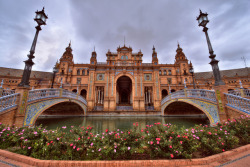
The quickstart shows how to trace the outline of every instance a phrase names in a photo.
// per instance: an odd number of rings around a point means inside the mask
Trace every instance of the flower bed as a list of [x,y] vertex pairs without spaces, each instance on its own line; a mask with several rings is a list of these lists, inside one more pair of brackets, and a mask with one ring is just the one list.
[[[223,124],[218,124],[213,127],[198,125],[192,128],[187,129],[183,128],[177,128],[176,125],[156,123],[152,125],[146,125],[144,129],[139,129],[138,123],[134,123],[133,129],[125,131],[115,130],[117,131],[111,131],[108,129],[104,132],[100,134],[92,134],[93,128],[89,126],[87,127],[64,127],[53,130],[46,130],[46,128],[38,127],[24,127],[18,128],[14,126],[8,127],[0,124],[0,149],[7,149],[10,151],[40,159],[57,160],[108,160],[139,159],[186,159],[203,157],[229,150],[249,143],[249,120],[246,116],[236,120],[230,120]],[[70,128],[69,132],[65,131]]]

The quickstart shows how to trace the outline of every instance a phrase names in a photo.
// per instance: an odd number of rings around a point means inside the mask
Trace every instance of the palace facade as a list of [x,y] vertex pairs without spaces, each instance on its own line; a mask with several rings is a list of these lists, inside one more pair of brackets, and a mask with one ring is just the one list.
[[[116,53],[109,50],[106,54],[106,62],[97,62],[98,57],[95,51],[92,52],[89,64],[78,64],[74,63],[71,45],[69,45],[55,66],[58,71],[53,77],[53,73],[47,72],[32,71],[30,79],[30,87],[36,89],[51,88],[52,83],[54,88],[63,88],[77,93],[85,97],[88,102],[88,111],[119,111],[123,110],[140,111],[160,111],[161,100],[170,93],[183,89],[186,83],[187,89],[193,89],[193,77],[189,70],[193,65],[187,58],[183,52],[182,48],[178,45],[176,51],[175,60],[173,64],[160,64],[158,61],[157,52],[155,48],[152,49],[152,59],[151,63],[143,63],[143,54],[141,51],[137,52],[133,52],[133,48],[125,46],[117,48]],[[221,71],[222,78],[228,87],[228,89],[238,89],[240,86],[240,79],[244,88],[250,89],[250,73],[246,67],[241,69],[227,70]],[[21,80],[23,70],[7,68],[0,68],[0,81],[4,79],[3,86],[4,89],[15,89]],[[201,72],[194,74],[194,78],[195,88],[200,89],[213,89],[214,81],[212,72]]]

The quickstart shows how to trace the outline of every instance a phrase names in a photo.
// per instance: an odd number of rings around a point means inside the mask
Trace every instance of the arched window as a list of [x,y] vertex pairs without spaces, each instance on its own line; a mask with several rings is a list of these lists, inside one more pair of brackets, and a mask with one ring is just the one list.
[[82,70],[82,75],[85,75],[85,69]]
[[77,75],[80,75],[80,70],[78,69],[77,71]]
[[89,70],[87,70],[87,75],[89,75]]
[[172,75],[172,74],[171,70],[168,70],[168,75]]
[[164,70],[164,75],[168,75],[166,73],[166,70]]
[[159,71],[159,75],[162,75],[162,71],[160,69]]

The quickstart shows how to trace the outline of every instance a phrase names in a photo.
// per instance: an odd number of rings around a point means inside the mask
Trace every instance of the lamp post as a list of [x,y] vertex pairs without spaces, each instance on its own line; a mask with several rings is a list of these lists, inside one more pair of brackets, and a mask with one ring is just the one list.
[[189,70],[190,74],[191,73],[193,80],[193,88],[195,89],[194,75],[194,70],[192,66],[191,67]]
[[212,67],[213,73],[215,80],[215,86],[221,85],[225,85],[225,84],[221,79],[220,72],[218,64],[219,61],[215,59],[216,55],[215,55],[213,50],[212,47],[207,31],[208,29],[206,26],[206,25],[209,21],[207,15],[209,14],[205,13],[201,13],[203,12],[200,10],[200,14],[197,18],[197,20],[199,24],[199,26],[202,26],[203,28],[203,32],[205,32],[207,42],[210,55],[209,57],[211,60],[211,62],[209,63]]
[[19,87],[29,87],[29,81],[32,67],[34,64],[35,63],[31,60],[36,56],[34,56],[36,44],[38,36],[39,31],[42,30],[41,27],[41,25],[46,25],[46,19],[48,19],[47,15],[44,13],[44,9],[43,7],[42,11],[36,11],[36,17],[33,19],[37,22],[38,26],[34,27],[36,28],[36,33],[30,50],[30,54],[28,54],[28,60],[24,61],[25,63],[25,67],[24,69],[22,78],[21,83],[18,84]]
[[51,88],[53,88],[54,84],[55,76],[58,71],[58,70],[55,66],[53,69],[53,76]]

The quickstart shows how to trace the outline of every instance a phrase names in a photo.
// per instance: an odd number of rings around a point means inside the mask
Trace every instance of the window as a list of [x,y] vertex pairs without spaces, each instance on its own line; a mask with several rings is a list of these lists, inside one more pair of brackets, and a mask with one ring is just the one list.
[[171,78],[167,78],[168,82],[168,84],[172,84],[172,79]]
[[179,69],[177,69],[176,71],[177,75],[179,73]]
[[80,70],[78,69],[77,71],[77,75],[80,75]]
[[159,74],[160,75],[162,75],[162,71],[160,69]]
[[77,84],[81,84],[81,78],[77,78]]
[[171,72],[171,70],[168,70],[168,75],[172,75]]
[[62,70],[61,74],[64,75],[64,70]]
[[82,75],[85,75],[85,69],[82,70]]
[[94,61],[92,61],[91,64],[94,64]]
[[164,75],[166,75],[166,70],[164,70]]
[[87,75],[89,75],[89,70],[87,70]]

